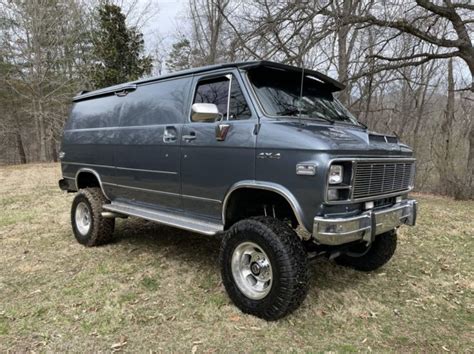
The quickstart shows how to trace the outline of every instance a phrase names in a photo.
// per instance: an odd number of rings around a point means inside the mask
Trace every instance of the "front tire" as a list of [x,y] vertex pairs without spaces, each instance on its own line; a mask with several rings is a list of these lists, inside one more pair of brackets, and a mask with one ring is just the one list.
[[306,252],[300,239],[291,227],[285,223],[276,219],[268,217],[257,217],[240,221],[233,225],[223,238],[220,253],[220,260],[223,283],[229,296],[236,306],[244,312],[271,321],[286,316],[300,306],[307,294],[309,281]]
[[115,222],[115,219],[102,217],[102,206],[108,202],[100,188],[87,188],[85,189],[80,189],[73,200],[71,211],[71,221],[73,232],[77,241],[82,244],[89,247],[101,245],[112,241]]
[[360,271],[373,271],[383,266],[391,259],[395,252],[397,244],[397,234],[395,230],[393,230],[377,236],[370,246],[357,245],[350,249],[347,253],[335,258],[337,264],[353,268]]

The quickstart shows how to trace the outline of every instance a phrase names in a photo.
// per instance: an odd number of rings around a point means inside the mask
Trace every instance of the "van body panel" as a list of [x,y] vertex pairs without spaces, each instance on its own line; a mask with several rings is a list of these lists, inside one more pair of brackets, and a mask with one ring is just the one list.
[[188,211],[205,216],[220,219],[222,204],[229,187],[241,180],[255,180],[255,147],[256,137],[253,133],[255,121],[243,121],[229,122],[230,128],[225,141],[217,141],[215,133],[216,127],[219,123],[194,123],[187,125],[183,128],[183,135],[195,132],[197,138],[190,142],[183,142],[182,149],[182,160],[181,164],[182,180],[183,208]]
[[119,97],[111,95],[98,98],[94,98],[87,101],[76,102],[71,109],[70,118],[67,122],[63,136],[62,150],[65,156],[62,162],[63,175],[74,179],[80,170],[87,169],[91,169],[97,172],[100,176],[103,183],[103,187],[108,197],[114,198],[115,194],[115,189],[110,187],[115,181],[115,152],[119,143],[119,135],[117,128],[119,125],[119,115],[122,102]]
[[120,117],[119,143],[116,149],[116,176],[115,180],[119,190],[118,198],[138,203],[148,203],[150,207],[171,208],[179,209],[181,205],[180,188],[180,138],[188,103],[191,81],[188,77],[173,80],[167,80],[141,86],[123,98]]

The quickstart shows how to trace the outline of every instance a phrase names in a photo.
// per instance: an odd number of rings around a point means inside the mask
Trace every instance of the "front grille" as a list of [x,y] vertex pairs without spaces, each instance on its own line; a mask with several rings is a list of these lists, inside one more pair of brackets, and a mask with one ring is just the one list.
[[409,189],[412,183],[413,174],[412,171],[414,165],[413,161],[392,161],[390,162],[357,162],[354,167],[353,195],[353,199],[357,199],[393,193],[400,191],[405,191]]

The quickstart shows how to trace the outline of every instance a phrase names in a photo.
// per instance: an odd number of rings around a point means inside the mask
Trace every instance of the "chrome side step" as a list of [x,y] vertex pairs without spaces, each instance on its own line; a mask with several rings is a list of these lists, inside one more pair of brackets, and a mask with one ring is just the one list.
[[103,205],[103,209],[113,212],[126,215],[138,217],[148,220],[183,229],[207,235],[214,235],[223,230],[223,224],[215,223],[200,220],[171,213],[144,208],[124,203],[112,202],[113,203]]

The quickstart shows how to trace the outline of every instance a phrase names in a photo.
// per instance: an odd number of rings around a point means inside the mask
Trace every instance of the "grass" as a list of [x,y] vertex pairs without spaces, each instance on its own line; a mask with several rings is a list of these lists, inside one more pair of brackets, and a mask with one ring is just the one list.
[[391,262],[377,272],[366,274],[341,267],[320,258],[312,264],[311,291],[301,308],[285,319],[271,323],[243,314],[230,302],[221,283],[217,259],[219,240],[210,238],[132,218],[118,221],[116,229],[117,242],[97,248],[86,248],[75,242],[70,228],[69,213],[72,195],[62,194],[57,187],[60,167],[54,164],[4,167],[0,169],[0,351],[127,351],[164,350],[210,352],[220,350],[245,352],[252,351],[335,351],[460,352],[473,351],[474,333],[474,261],[474,201],[457,202],[446,198],[416,195],[420,202],[420,216],[417,228],[401,228],[397,253]]

